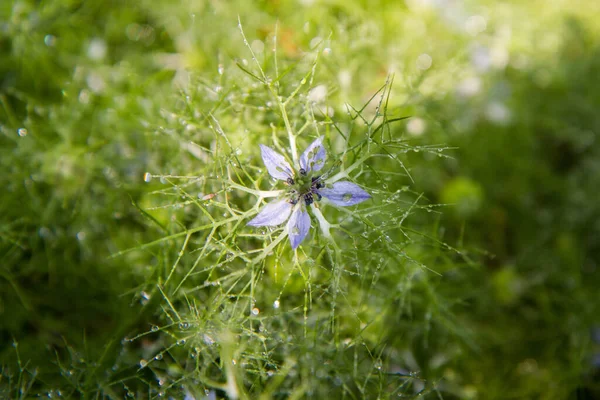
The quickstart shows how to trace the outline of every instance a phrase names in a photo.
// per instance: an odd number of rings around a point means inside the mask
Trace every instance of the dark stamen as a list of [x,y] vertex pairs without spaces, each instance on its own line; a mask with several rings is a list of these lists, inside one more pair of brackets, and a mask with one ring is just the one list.
[[299,170],[300,175],[305,176],[306,176],[307,173],[305,169],[301,168]]
[[316,176],[318,177],[312,177],[311,179],[312,187],[318,189],[325,187],[324,183],[321,180],[321,176]]
[[288,177],[286,181],[288,185],[294,185],[294,183],[295,183],[293,178],[289,177]]
[[304,195],[304,199],[307,206],[313,203],[314,199],[313,198],[312,193],[308,193]]

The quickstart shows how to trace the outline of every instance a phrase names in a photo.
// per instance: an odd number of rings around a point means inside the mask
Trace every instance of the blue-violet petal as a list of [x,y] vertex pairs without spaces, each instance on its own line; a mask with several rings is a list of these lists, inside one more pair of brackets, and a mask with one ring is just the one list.
[[286,221],[290,214],[293,205],[286,200],[279,201],[276,201],[266,204],[254,218],[246,224],[248,225],[257,227],[264,226],[276,226],[281,224]]
[[365,191],[356,184],[346,181],[334,182],[331,188],[326,187],[318,190],[317,192],[324,197],[325,197],[334,204],[340,206],[351,206],[362,202],[371,198],[370,194]]
[[291,167],[282,155],[277,152],[269,147],[261,144],[260,146],[261,150],[261,155],[264,163],[270,175],[275,178],[282,180],[286,180],[293,177],[293,172]]
[[304,169],[307,172],[320,170],[324,165],[326,158],[326,152],[324,146],[322,145],[323,135],[311,143],[302,154],[299,161],[300,165],[300,168]]
[[311,226],[311,221],[309,215],[304,206],[298,205],[292,214],[288,222],[287,226],[288,234],[290,242],[292,249],[296,249],[305,238],[307,235]]

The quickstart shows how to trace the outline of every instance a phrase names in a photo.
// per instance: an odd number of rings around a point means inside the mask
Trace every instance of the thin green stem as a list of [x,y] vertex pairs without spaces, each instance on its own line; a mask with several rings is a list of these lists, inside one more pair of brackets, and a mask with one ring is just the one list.
[[338,181],[341,179],[348,177],[350,172],[351,172],[358,167],[363,164],[366,160],[372,156],[371,154],[367,154],[356,161],[353,164],[339,172],[335,175],[325,180],[326,183],[333,183]]
[[234,188],[245,192],[250,193],[258,197],[264,198],[268,198],[277,197],[283,194],[284,190],[263,191],[251,189],[233,182],[228,182],[229,186]]

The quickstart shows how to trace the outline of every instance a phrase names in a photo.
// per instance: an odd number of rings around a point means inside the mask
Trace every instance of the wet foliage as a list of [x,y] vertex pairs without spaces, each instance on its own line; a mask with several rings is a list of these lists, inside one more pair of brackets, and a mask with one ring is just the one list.
[[[274,398],[591,399],[600,398],[600,271],[600,205],[596,191],[600,184],[600,90],[595,83],[600,73],[600,6],[590,2],[518,2],[352,1],[174,2],[144,0],[136,2],[30,1],[12,0],[0,4],[0,265],[0,398]],[[299,154],[320,136],[327,155],[322,185],[298,175],[290,188],[299,187],[313,226],[296,249],[291,249],[286,225],[252,227],[247,225],[286,183],[271,178],[261,157],[260,145],[270,146],[296,168]],[[371,195],[345,208],[320,197],[338,181],[352,182],[354,193]]]

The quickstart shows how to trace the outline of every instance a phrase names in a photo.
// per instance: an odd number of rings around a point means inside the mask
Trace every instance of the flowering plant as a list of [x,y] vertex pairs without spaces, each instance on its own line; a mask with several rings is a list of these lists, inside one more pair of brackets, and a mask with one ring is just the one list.
[[[274,178],[283,181],[288,187],[278,199],[267,204],[261,210],[247,225],[256,227],[281,225],[287,220],[287,232],[292,249],[296,249],[306,237],[311,227],[311,219],[307,211],[307,207],[312,206],[313,212],[321,223],[322,228],[330,226],[324,219],[314,201],[320,201],[323,197],[333,204],[339,206],[349,206],[357,204],[371,198],[370,194],[355,184],[347,181],[325,182],[326,176],[315,174],[324,167],[327,154],[322,144],[323,137],[319,137],[307,147],[300,157],[297,174],[283,156],[268,146],[260,145],[262,158],[269,174]],[[328,235],[325,228],[324,233]]]

